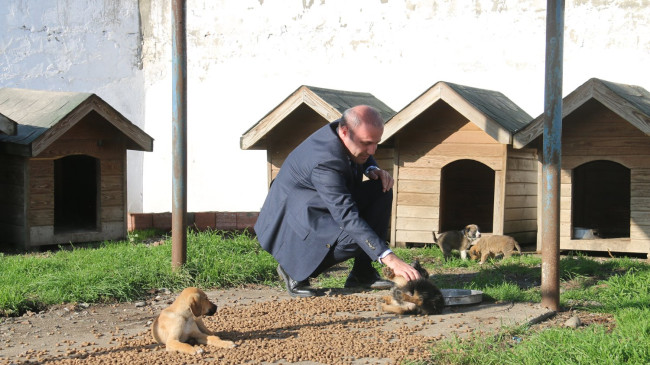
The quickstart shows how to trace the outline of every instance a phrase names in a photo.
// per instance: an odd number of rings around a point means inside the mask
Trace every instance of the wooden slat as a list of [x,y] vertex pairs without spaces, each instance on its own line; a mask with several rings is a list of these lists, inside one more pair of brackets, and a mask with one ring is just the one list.
[[495,171],[494,179],[493,206],[493,224],[492,231],[496,234],[502,234],[504,231],[504,218],[505,207],[509,206],[506,200],[505,191],[506,187],[506,180],[505,175],[507,171],[499,170],[501,171]]
[[429,243],[433,243],[432,231],[410,231],[396,230],[396,242],[412,242]]
[[512,208],[516,208],[517,207],[521,208],[530,207],[537,207],[537,201],[535,196],[505,196],[505,206]]
[[401,179],[400,182],[400,193],[440,193],[440,182],[431,180],[405,180]]
[[646,155],[611,155],[603,156],[593,155],[562,155],[562,169],[566,169],[569,170],[588,162],[605,159],[611,161],[616,162],[632,169],[639,168],[646,168],[650,167],[650,158]]
[[506,183],[537,183],[537,171],[508,170],[508,173],[506,177]]
[[631,170],[631,182],[636,183],[634,182],[645,183],[650,183],[650,168],[637,168]]
[[101,205],[103,210],[106,207],[113,207],[117,206],[121,207],[123,204],[124,194],[122,190],[115,190],[111,191],[101,191]]
[[411,230],[420,231],[425,230],[432,231],[437,229],[438,223],[438,219],[414,218],[407,218],[397,217],[396,224],[396,229],[401,230]]
[[649,253],[649,242],[637,241],[632,241],[629,239],[621,238],[623,239],[609,239],[587,240],[561,240],[560,248],[563,250],[574,250],[597,251],[628,252],[631,253]]
[[[510,196],[514,196],[529,195],[536,196],[537,192],[537,183],[510,183],[506,185],[506,195]],[[538,173],[535,173],[536,178]]]
[[101,191],[103,192],[114,191],[121,191],[123,188],[123,181],[122,176],[116,175],[118,176],[102,176],[101,179]]
[[397,198],[397,205],[423,206],[439,206],[439,194],[432,194],[410,193],[398,193]]
[[630,190],[631,198],[633,199],[646,197],[650,197],[650,183],[632,183],[631,186],[631,192]]
[[423,168],[413,168],[403,167],[399,169],[399,179],[404,180],[411,180],[440,181],[440,170],[435,169]]
[[439,219],[439,207],[435,206],[416,206],[398,205],[396,211],[397,218],[398,217],[423,218],[428,218]]
[[53,175],[48,177],[30,177],[30,190],[32,194],[49,194],[53,196],[54,192],[54,186]]
[[503,232],[533,232],[537,230],[537,219],[531,219],[529,220],[507,221],[504,224]]
[[101,165],[101,176],[113,176],[117,175],[122,176],[124,173],[124,167],[120,159],[103,159],[100,161]]
[[537,217],[537,207],[531,207],[529,208],[506,208],[504,214],[504,221],[529,220],[535,220]]
[[517,158],[513,158],[510,155],[513,152],[509,152],[509,156],[507,163],[507,170],[511,170],[532,171],[537,172],[538,164],[539,163],[536,159],[530,158],[531,159]]
[[124,218],[124,210],[122,206],[103,206],[101,212],[101,222],[124,222],[123,216]]
[[650,223],[650,211],[632,211],[630,214],[630,219],[636,222],[639,222]]
[[431,168],[440,169],[450,163],[462,159],[474,160],[482,163],[494,170],[499,170],[503,169],[503,158],[500,156],[487,157],[489,156],[480,156],[467,154],[451,156],[439,155],[419,155],[403,153],[400,152],[399,157],[399,165],[408,168],[414,167],[425,168]]
[[644,224],[646,225],[641,225],[637,224],[633,221],[631,222],[630,231],[630,238],[634,240],[650,240],[650,225]]
[[630,200],[630,205],[631,211],[646,212],[650,212],[650,196],[646,197],[634,197],[636,198]]
[[50,209],[31,209],[28,214],[29,218],[29,227],[40,226],[52,226],[54,223],[54,208]]
[[58,158],[76,154],[84,154],[101,159],[105,158],[112,159],[119,159],[124,151],[124,146],[110,145],[106,145],[110,142],[104,142],[104,146],[98,146],[97,140],[59,140],[54,142],[45,150],[40,153],[37,157],[44,158]]

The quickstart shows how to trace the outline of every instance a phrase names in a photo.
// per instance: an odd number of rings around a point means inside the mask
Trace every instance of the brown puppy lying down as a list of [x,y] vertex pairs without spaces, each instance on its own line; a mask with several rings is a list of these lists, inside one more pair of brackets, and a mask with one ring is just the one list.
[[457,231],[448,231],[444,232],[437,238],[435,231],[432,232],[434,241],[440,248],[443,253],[445,261],[449,259],[452,250],[459,250],[462,259],[465,260],[467,255],[467,251],[472,243],[477,239],[481,237],[481,234],[478,226],[474,224],[470,224],[461,230]]
[[480,259],[480,264],[484,263],[488,257],[494,257],[500,254],[503,254],[504,258],[510,257],[515,249],[521,254],[521,248],[513,237],[501,235],[492,235],[490,236],[484,236],[477,240],[473,246],[469,250],[469,255],[472,260]]
[[218,307],[211,302],[203,291],[194,287],[190,287],[183,290],[175,301],[168,307],[164,309],[152,324],[152,336],[159,344],[166,344],[166,351],[177,351],[190,354],[199,354],[203,352],[202,348],[188,344],[188,340],[196,343],[224,348],[231,348],[237,346],[231,341],[222,340],[206,328],[200,317],[204,315],[212,316],[216,311]]
[[417,260],[410,265],[420,272],[421,278],[416,280],[408,281],[403,276],[396,276],[390,267],[383,267],[383,272],[386,278],[394,282],[395,286],[391,290],[391,296],[383,296],[382,310],[397,314],[418,314],[422,315],[437,314],[441,313],[445,305],[443,296],[440,290],[429,279],[429,275],[426,269],[422,268]]

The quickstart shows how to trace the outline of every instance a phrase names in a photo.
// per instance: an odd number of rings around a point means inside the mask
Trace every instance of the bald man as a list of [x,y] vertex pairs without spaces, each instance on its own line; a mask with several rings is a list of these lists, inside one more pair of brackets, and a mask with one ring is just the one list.
[[[372,261],[377,261],[392,268],[396,275],[401,275],[411,280],[419,278],[419,273],[408,264],[397,257],[387,246],[386,239],[393,197],[392,190],[394,182],[390,174],[378,167],[373,156],[383,133],[384,123],[378,111],[369,106],[359,105],[346,110],[340,119],[317,130],[290,153],[272,184],[254,228],[262,248],[273,255],[278,262],[277,272],[283,280],[290,295],[304,297],[317,295],[316,291],[310,287],[309,278],[314,278],[332,266],[352,258],[354,262],[353,267],[346,280],[345,287],[354,288],[389,289],[393,283],[381,278],[372,265]],[[370,179],[362,182],[363,173]]]

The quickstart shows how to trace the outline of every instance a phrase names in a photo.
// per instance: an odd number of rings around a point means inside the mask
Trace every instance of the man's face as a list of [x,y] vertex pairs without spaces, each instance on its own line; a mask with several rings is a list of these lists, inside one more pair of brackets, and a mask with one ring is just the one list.
[[340,128],[341,139],[349,152],[351,160],[358,164],[363,164],[370,156],[375,154],[379,142],[383,133],[383,127],[376,127],[367,123],[362,123],[354,129],[348,126],[344,126]]

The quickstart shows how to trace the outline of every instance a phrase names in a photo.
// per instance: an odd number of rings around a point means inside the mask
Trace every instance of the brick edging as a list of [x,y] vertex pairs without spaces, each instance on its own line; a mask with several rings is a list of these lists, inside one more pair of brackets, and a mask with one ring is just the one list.
[[[201,231],[210,229],[215,230],[242,230],[249,229],[251,232],[260,212],[187,212],[187,223],[188,227],[193,227]],[[156,229],[166,231],[171,231],[172,219],[172,213],[167,212],[161,213],[128,213],[128,231],[151,229]]]

